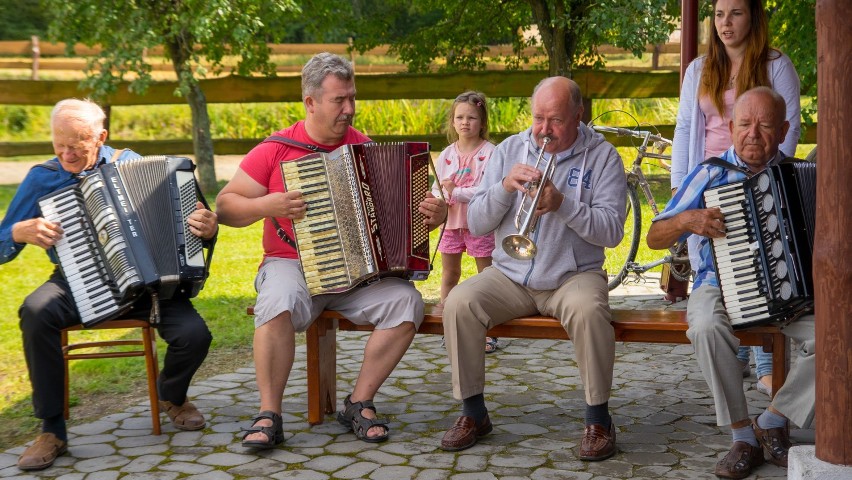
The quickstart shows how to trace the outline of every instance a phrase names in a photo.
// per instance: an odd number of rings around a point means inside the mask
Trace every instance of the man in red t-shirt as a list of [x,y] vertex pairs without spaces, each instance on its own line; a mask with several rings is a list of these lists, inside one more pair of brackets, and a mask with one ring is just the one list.
[[[296,332],[304,331],[324,309],[336,310],[355,323],[372,324],[375,328],[365,348],[364,359],[354,390],[346,399],[337,420],[353,430],[358,438],[368,442],[382,442],[388,438],[388,422],[377,419],[372,401],[378,389],[391,373],[408,348],[423,318],[424,306],[421,295],[409,282],[399,278],[388,278],[339,294],[309,296],[295,246],[292,221],[305,215],[306,205],[299,191],[285,191],[278,162],[299,158],[318,148],[330,151],[343,145],[367,142],[369,138],[351,126],[355,110],[355,88],[353,67],[347,60],[329,53],[321,53],[309,60],[302,70],[302,96],[306,111],[306,119],[274,134],[286,142],[263,142],[248,153],[234,176],[218,195],[216,203],[219,223],[234,227],[243,227],[264,219],[263,245],[265,253],[254,285],[258,293],[255,309],[254,359],[260,398],[260,412],[243,438],[243,446],[261,449],[272,448],[283,441],[281,410],[284,389],[294,360]],[[434,227],[444,221],[447,212],[446,203],[430,196],[418,205],[429,226]]]

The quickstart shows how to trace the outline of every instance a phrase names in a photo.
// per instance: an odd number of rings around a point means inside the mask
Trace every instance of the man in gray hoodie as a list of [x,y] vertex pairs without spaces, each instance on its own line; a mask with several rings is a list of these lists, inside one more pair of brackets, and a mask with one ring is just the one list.
[[[469,448],[492,429],[483,395],[485,383],[483,342],[488,329],[518,317],[540,314],[558,318],[574,343],[577,362],[585,389],[586,411],[585,428],[578,457],[590,461],[604,460],[615,453],[615,429],[608,408],[614,365],[614,334],[608,302],[607,276],[603,268],[604,248],[616,246],[622,238],[626,211],[626,181],[622,160],[613,146],[580,121],[583,111],[579,85],[563,76],[543,79],[535,88],[531,99],[533,123],[530,129],[505,139],[495,150],[478,190],[469,203],[468,222],[472,234],[481,235],[494,231],[496,240],[518,232],[514,218],[524,195],[533,195],[530,182],[540,179],[549,161],[556,161],[553,177],[544,183],[536,211],[538,225],[530,235],[538,250],[533,259],[519,260],[508,255],[501,247],[494,248],[493,265],[453,289],[445,302],[443,317],[445,338],[451,365],[454,397],[463,401],[462,415],[444,435],[440,448],[451,451]],[[543,144],[545,150],[539,170],[534,167]]]

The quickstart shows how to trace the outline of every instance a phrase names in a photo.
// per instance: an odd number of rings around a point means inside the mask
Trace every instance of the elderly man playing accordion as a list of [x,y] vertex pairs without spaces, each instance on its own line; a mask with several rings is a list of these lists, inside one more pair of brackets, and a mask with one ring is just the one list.
[[703,208],[703,192],[709,188],[744,180],[747,172],[754,174],[782,161],[785,157],[778,147],[790,124],[785,120],[785,100],[769,87],[758,87],[746,92],[737,99],[729,126],[735,144],[720,157],[733,167],[703,164],[690,172],[674,197],[660,215],[655,218],[647,237],[649,248],[663,249],[690,234],[702,236],[699,245],[700,260],[687,310],[688,328],[687,335],[694,347],[699,365],[713,395],[718,426],[731,425],[733,440],[732,448],[717,464],[714,472],[718,477],[738,479],[750,475],[752,468],[764,463],[766,453],[770,462],[786,467],[790,443],[787,433],[788,420],[801,427],[807,427],[813,421],[815,405],[814,316],[806,315],[784,327],[784,334],[796,341],[798,357],[783,386],[775,395],[769,407],[758,417],[750,420],[741,377],[742,368],[736,357],[739,344],[724,306],[711,251],[710,238],[725,237],[725,217],[718,208]]
[[[64,235],[63,226],[45,219],[39,207],[38,199],[75,183],[109,162],[138,158],[138,154],[129,150],[118,151],[104,144],[109,133],[104,129],[105,113],[98,105],[88,100],[66,99],[57,103],[51,114],[52,141],[56,157],[31,169],[19,187],[0,226],[0,264],[13,260],[28,243],[48,250],[52,262],[58,263],[52,249]],[[58,266],[49,279],[26,298],[19,311],[24,351],[33,392],[32,399],[36,418],[42,419],[42,434],[19,456],[18,467],[23,470],[40,470],[50,467],[56,458],[67,451],[67,433],[64,415],[64,373],[60,330],[81,323],[81,317],[72,295],[72,289]],[[167,414],[176,428],[183,430],[201,430],[206,424],[205,418],[187,398],[190,381],[206,357],[212,337],[203,319],[184,295],[159,301],[160,317],[156,330],[169,346],[157,383],[160,407]],[[218,230],[216,215],[199,202],[187,221],[190,232],[206,240],[214,238]],[[153,304],[148,296],[143,296],[126,316],[134,318],[148,318]]]
[[[616,429],[608,410],[614,364],[614,333],[608,301],[607,275],[603,269],[604,248],[617,245],[622,238],[626,211],[626,183],[622,161],[614,147],[580,121],[583,109],[579,85],[563,76],[544,79],[534,90],[531,100],[533,123],[529,129],[505,140],[497,147],[485,173],[480,188],[469,204],[468,220],[471,232],[478,236],[494,230],[498,240],[517,233],[516,214],[525,203],[537,219],[537,226],[523,234],[536,245],[535,258],[523,258],[528,247],[495,248],[492,266],[461,284],[448,295],[443,315],[445,338],[452,370],[453,395],[463,402],[462,415],[441,440],[441,449],[453,451],[470,447],[493,429],[483,397],[485,382],[483,343],[488,329],[518,317],[541,314],[558,318],[573,342],[586,399],[585,428],[579,454],[580,459],[591,461],[607,459],[614,454]],[[542,165],[556,162],[549,178],[542,178],[542,171],[534,166],[540,157]],[[535,192],[530,183],[540,181],[542,191],[534,205],[529,200]]]

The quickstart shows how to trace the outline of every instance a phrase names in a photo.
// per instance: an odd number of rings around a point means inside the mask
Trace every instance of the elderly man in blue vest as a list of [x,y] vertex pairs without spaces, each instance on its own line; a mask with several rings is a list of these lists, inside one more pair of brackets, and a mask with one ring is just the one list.
[[703,193],[709,188],[744,180],[748,177],[784,160],[784,155],[778,148],[789,126],[786,120],[784,99],[770,88],[758,87],[743,93],[736,101],[730,127],[734,145],[720,157],[731,167],[703,163],[690,172],[664,211],[655,218],[647,236],[647,242],[650,248],[664,249],[691,234],[700,235],[699,251],[700,261],[687,309],[688,328],[687,335],[694,346],[699,365],[713,395],[718,426],[730,425],[733,438],[732,448],[717,464],[714,472],[718,477],[737,479],[748,477],[754,468],[767,461],[786,468],[790,443],[787,432],[788,421],[805,428],[813,421],[815,405],[814,315],[806,315],[784,327],[784,333],[795,341],[798,357],[783,386],[775,395],[769,407],[758,417],[750,420],[741,377],[742,366],[736,358],[739,345],[723,303],[711,250],[710,239],[725,237],[725,217],[718,208],[704,208]]

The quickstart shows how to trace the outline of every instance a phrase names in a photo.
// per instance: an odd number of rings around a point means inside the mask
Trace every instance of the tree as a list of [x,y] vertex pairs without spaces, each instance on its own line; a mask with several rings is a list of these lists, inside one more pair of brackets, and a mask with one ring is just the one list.
[[[356,49],[362,52],[383,44],[389,44],[391,53],[398,55],[411,71],[428,71],[435,60],[441,59],[439,71],[485,69],[487,46],[497,43],[512,44],[512,53],[499,59],[510,68],[518,68],[532,60],[524,53],[527,47],[536,46],[547,55],[549,74],[570,76],[573,69],[580,66],[601,67],[605,61],[596,48],[605,43],[626,49],[640,57],[647,44],[664,43],[675,27],[679,14],[679,0],[471,0],[464,2],[449,0],[427,0],[416,2],[401,0],[364,0],[355,2],[353,28]],[[420,25],[402,24],[408,18],[431,20]]]
[[[197,81],[209,74],[218,75],[226,70],[243,76],[256,72],[268,75],[275,75],[266,41],[271,34],[266,25],[289,18],[299,9],[293,0],[278,0],[271,2],[260,0],[151,0],[144,2],[129,0],[43,0],[51,16],[49,34],[53,40],[67,42],[70,51],[75,43],[103,47],[100,54],[89,61],[83,86],[92,89],[94,98],[102,98],[115,91],[120,81],[128,79],[131,92],[143,94],[152,80],[150,60],[145,57],[146,49],[162,46],[176,73],[179,86],[174,94],[186,97],[192,115],[194,152],[198,166],[199,181],[203,190],[210,192],[216,189],[215,167],[206,98]],[[236,64],[230,67],[225,64],[229,57],[236,57]]]
[[30,36],[35,35],[41,35],[47,30],[47,21],[46,16],[39,4],[39,0],[0,0],[0,40],[29,40]]
[[796,2],[769,0],[765,2],[770,18],[770,25],[771,45],[788,55],[794,64],[801,81],[801,94],[805,96],[814,96],[813,100],[809,106],[803,108],[803,117],[807,123],[812,123],[813,118],[816,111],[817,81],[817,47],[816,43],[815,6],[816,0],[805,0]]

